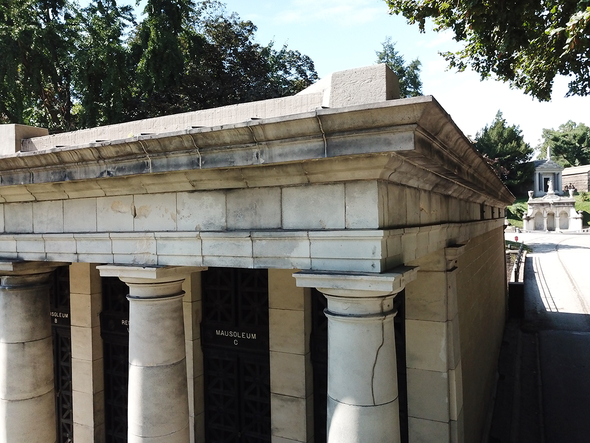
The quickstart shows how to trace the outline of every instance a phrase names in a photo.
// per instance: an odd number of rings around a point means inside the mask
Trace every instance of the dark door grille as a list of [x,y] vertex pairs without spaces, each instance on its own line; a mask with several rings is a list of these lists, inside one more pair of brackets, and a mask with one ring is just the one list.
[[323,311],[327,308],[327,301],[325,296],[314,287],[312,290],[312,327],[310,339],[310,347],[313,372],[314,410],[314,434],[316,443],[325,443],[327,439],[327,401],[328,357],[327,353],[328,341],[328,320]]
[[205,388],[205,434],[207,443],[258,443],[271,441],[270,412],[270,371],[268,341],[269,328],[268,305],[268,275],[266,270],[211,268],[202,274],[203,306],[202,336],[203,340]]
[[70,318],[70,291],[69,266],[64,266],[56,269],[53,273],[50,289],[50,305],[54,362],[54,371],[56,420],[57,443],[73,443],[73,437],[72,364],[72,356]]
[[117,278],[102,278],[102,291],[103,309],[100,316],[101,326],[101,334],[103,341],[104,367],[105,397],[105,415],[106,443],[126,443],[128,439],[127,432],[128,423],[127,416],[128,399],[129,337],[128,333],[129,303],[127,299],[128,286]]
[[401,443],[408,443],[409,439],[407,389],[406,351],[405,314],[405,289],[397,294],[394,300],[394,307],[397,312],[394,322],[394,328],[396,351],[398,386],[399,410],[400,431]]

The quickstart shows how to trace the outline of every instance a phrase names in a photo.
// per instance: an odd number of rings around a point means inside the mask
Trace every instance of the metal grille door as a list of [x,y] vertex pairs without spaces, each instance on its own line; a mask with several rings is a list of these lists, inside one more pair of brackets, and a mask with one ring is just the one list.
[[327,308],[327,301],[325,296],[314,287],[312,290],[312,327],[310,339],[310,347],[313,372],[314,404],[314,434],[316,443],[325,443],[327,439],[327,405],[328,357],[327,353],[328,341],[328,320],[323,311]]
[[203,304],[202,338],[203,342],[205,386],[205,432],[207,443],[258,443],[271,441],[270,414],[270,373],[269,356],[268,275],[266,270],[211,268],[202,274]]
[[127,443],[128,370],[129,363],[129,336],[128,332],[129,314],[129,303],[126,297],[128,293],[128,287],[117,278],[102,278],[103,308],[100,316],[101,324],[101,334],[103,341],[105,388],[105,409],[106,443]]
[[54,378],[56,398],[56,426],[58,443],[73,443],[73,413],[72,390],[72,353],[70,319],[70,293],[69,266],[58,267],[54,272],[50,292],[50,310],[52,329],[54,360]]

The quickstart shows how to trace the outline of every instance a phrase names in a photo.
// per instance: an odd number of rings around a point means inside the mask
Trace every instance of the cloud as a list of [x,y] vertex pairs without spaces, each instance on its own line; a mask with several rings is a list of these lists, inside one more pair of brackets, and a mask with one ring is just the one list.
[[314,0],[292,0],[286,4],[282,4],[284,8],[276,20],[283,23],[295,23],[303,25],[313,22],[328,22],[342,26],[350,27],[351,26],[369,23],[387,14],[387,8],[384,2],[381,6],[376,6],[375,0],[324,0],[320,1]]

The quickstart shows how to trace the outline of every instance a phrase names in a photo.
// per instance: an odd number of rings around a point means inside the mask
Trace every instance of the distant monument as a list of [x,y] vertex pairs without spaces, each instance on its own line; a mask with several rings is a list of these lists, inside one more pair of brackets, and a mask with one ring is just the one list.
[[528,209],[527,213],[523,218],[523,230],[528,231],[582,231],[582,215],[575,210],[575,200],[571,189],[568,196],[562,198],[562,172],[564,168],[551,160],[551,151],[548,147],[546,160],[536,161],[535,166],[534,190],[529,192]]
[[560,195],[562,194],[562,172],[564,168],[555,162],[551,160],[551,148],[548,146],[546,159],[542,160],[538,160],[534,162],[535,166],[534,183],[534,197],[541,197],[548,194],[550,181],[552,186],[552,191]]

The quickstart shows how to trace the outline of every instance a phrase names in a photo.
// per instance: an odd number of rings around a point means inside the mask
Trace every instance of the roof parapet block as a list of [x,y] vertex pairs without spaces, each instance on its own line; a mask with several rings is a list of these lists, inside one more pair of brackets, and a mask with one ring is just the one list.
[[48,129],[19,124],[5,124],[0,126],[0,156],[13,155],[16,153],[21,151],[22,140],[37,137],[49,135]]
[[336,108],[374,103],[400,98],[399,81],[394,72],[384,63],[370,66],[341,71],[333,73],[302,91],[298,95],[320,92],[323,92],[322,107]]

